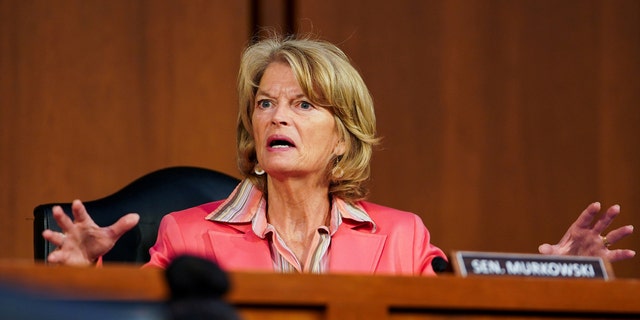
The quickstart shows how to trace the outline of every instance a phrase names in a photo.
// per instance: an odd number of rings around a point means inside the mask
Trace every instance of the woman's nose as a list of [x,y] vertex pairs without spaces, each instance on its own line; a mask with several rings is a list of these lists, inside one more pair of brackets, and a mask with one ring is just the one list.
[[288,125],[290,122],[290,113],[291,111],[288,104],[279,104],[275,109],[273,113],[272,122],[275,125]]

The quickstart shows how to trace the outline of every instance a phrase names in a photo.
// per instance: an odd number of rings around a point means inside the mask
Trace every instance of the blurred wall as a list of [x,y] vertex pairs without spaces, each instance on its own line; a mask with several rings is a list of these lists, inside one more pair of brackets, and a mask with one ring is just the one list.
[[[97,198],[115,190],[148,171],[171,165],[194,165],[214,168],[238,177],[235,165],[235,80],[239,56],[253,31],[265,26],[285,31],[311,32],[340,46],[353,59],[374,96],[382,145],[374,157],[370,200],[420,214],[432,233],[434,242],[446,250],[473,250],[535,252],[539,242],[556,242],[582,209],[592,201],[601,201],[604,206],[621,203],[623,213],[613,225],[640,224],[640,152],[636,146],[640,131],[640,1],[463,0],[243,1],[83,1],[79,0],[39,1],[0,0],[0,213],[0,241],[6,244],[0,258],[32,258],[31,210],[39,203]],[[618,277],[640,277],[640,258],[613,264]],[[619,246],[640,249],[640,235],[621,241]]]

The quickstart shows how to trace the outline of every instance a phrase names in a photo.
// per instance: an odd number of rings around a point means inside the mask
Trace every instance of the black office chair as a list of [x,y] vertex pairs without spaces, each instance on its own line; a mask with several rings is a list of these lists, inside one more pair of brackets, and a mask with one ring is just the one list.
[[[124,234],[110,251],[103,257],[103,261],[144,263],[150,259],[148,250],[155,243],[160,220],[165,215],[171,212],[226,198],[240,181],[236,178],[213,170],[195,167],[170,167],[150,173],[139,178],[115,193],[100,199],[84,202],[85,207],[96,223],[101,226],[111,225],[125,214],[135,212],[140,214],[140,221],[136,227]],[[44,239],[41,233],[46,229],[61,231],[52,215],[52,207],[59,204],[70,217],[71,215],[71,203],[50,203],[37,206],[34,210],[34,256],[36,260],[45,260],[49,253],[55,250],[55,246]]]

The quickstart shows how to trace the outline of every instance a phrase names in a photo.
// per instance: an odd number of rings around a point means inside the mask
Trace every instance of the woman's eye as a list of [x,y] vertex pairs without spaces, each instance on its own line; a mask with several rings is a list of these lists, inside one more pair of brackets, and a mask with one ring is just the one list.
[[313,105],[311,103],[304,101],[303,100],[300,104],[300,108],[306,110],[313,108]]
[[271,101],[267,100],[261,100],[256,104],[261,108],[268,108],[272,106],[272,105]]

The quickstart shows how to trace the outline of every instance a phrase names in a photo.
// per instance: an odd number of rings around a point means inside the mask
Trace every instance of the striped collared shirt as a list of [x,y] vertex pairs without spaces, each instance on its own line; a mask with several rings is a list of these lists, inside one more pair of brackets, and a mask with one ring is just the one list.
[[328,271],[331,236],[335,234],[344,219],[367,224],[371,232],[375,232],[376,225],[362,207],[352,205],[337,197],[332,198],[332,203],[329,226],[320,226],[314,235],[308,255],[302,263],[282,239],[275,229],[267,220],[266,200],[263,195],[250,181],[245,179],[236,188],[227,199],[215,210],[206,217],[208,220],[227,223],[251,223],[253,232],[259,237],[270,242],[271,255],[274,270],[283,273],[303,272],[316,273],[324,273]]

